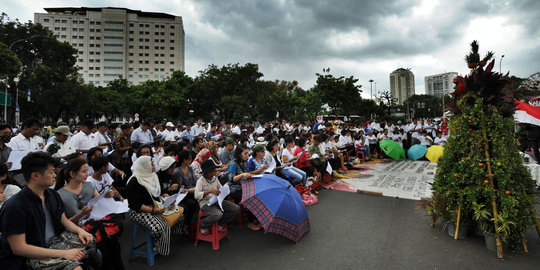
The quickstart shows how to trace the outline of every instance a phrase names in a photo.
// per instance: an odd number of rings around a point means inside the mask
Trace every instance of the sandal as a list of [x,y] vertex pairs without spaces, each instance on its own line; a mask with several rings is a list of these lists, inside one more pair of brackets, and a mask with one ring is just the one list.
[[200,231],[201,234],[205,236],[209,234],[210,232],[211,231],[207,228],[201,228]]

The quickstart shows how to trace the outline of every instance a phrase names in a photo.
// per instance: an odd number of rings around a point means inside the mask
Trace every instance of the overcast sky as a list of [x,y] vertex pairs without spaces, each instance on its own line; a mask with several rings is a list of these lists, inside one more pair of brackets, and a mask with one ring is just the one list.
[[415,74],[416,93],[424,93],[424,76],[451,71],[466,74],[468,70],[463,59],[469,48],[469,44],[474,38],[479,41],[482,56],[487,50],[494,50],[498,69],[501,55],[505,55],[501,70],[520,77],[526,77],[540,70],[540,0],[520,1],[480,0],[472,1],[456,0],[450,1],[374,0],[370,1],[348,0],[225,0],[118,0],[114,1],[46,0],[2,0],[0,9],[13,19],[17,18],[22,21],[32,20],[35,12],[43,13],[45,7],[120,7],[155,12],[163,12],[183,17],[184,29],[186,34],[185,59],[186,73],[193,76],[211,64],[224,65],[231,63],[256,63],[267,80],[297,80],[306,91],[314,85],[317,73],[328,67],[335,76],[353,76],[358,78],[366,97],[370,96],[370,79],[376,80],[377,91],[389,91],[389,74],[398,67],[409,68]]

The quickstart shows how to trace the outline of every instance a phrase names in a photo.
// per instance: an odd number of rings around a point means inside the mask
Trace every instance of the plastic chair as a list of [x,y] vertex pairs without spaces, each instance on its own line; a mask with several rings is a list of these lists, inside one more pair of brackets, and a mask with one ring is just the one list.
[[[150,231],[145,228],[141,226],[145,232],[145,241],[139,244],[135,244],[137,231],[139,224],[134,224],[133,232],[131,242],[129,254],[128,261],[131,261],[134,255],[139,256],[146,257],[148,265],[151,267],[154,263],[154,257],[158,252],[153,249],[153,242],[152,237]],[[143,246],[146,246],[146,252],[136,250]]]
[[206,235],[201,234],[200,229],[200,219],[203,217],[208,216],[201,211],[200,210],[197,222],[196,234],[195,239],[195,246],[198,246],[198,241],[204,241],[211,242],[212,244],[212,249],[214,250],[218,250],[219,248],[219,243],[222,238],[227,237],[228,241],[230,238],[228,231],[228,226],[227,224],[223,224],[224,228],[221,232],[218,230],[218,222],[216,222],[212,225],[210,229],[210,233]]
[[361,158],[362,162],[365,163],[365,155],[363,151],[361,150],[359,149],[361,148],[357,148],[356,151],[358,159],[359,158]]

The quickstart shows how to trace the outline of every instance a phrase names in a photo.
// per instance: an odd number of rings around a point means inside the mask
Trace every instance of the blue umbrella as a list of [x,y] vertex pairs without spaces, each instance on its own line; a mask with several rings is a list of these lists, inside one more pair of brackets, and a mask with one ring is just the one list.
[[427,152],[427,148],[425,145],[421,145],[417,144],[410,147],[410,148],[407,153],[409,159],[412,160],[417,160],[423,157]]
[[241,203],[255,215],[264,228],[266,232],[272,232],[286,237],[296,242],[300,240],[303,235],[310,231],[310,227],[309,220],[305,206],[299,193],[289,182],[273,174],[266,174],[260,178],[248,179],[242,181],[242,199]]

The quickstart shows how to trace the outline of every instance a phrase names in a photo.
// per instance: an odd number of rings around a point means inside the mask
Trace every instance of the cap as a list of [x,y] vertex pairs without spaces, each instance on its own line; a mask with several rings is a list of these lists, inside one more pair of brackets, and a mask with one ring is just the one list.
[[175,127],[173,123],[171,122],[167,122],[166,125],[166,127]]
[[175,159],[174,158],[169,156],[164,156],[166,157],[161,158],[158,165],[161,171],[164,171],[168,169],[175,163]]
[[225,140],[225,144],[227,145],[231,145],[229,144],[235,145],[235,143],[234,139],[233,139],[229,137],[228,136]]
[[265,151],[264,146],[260,144],[256,144],[252,149],[253,152],[263,152]]
[[55,133],[61,133],[65,135],[72,135],[68,126],[58,126],[55,131]]

